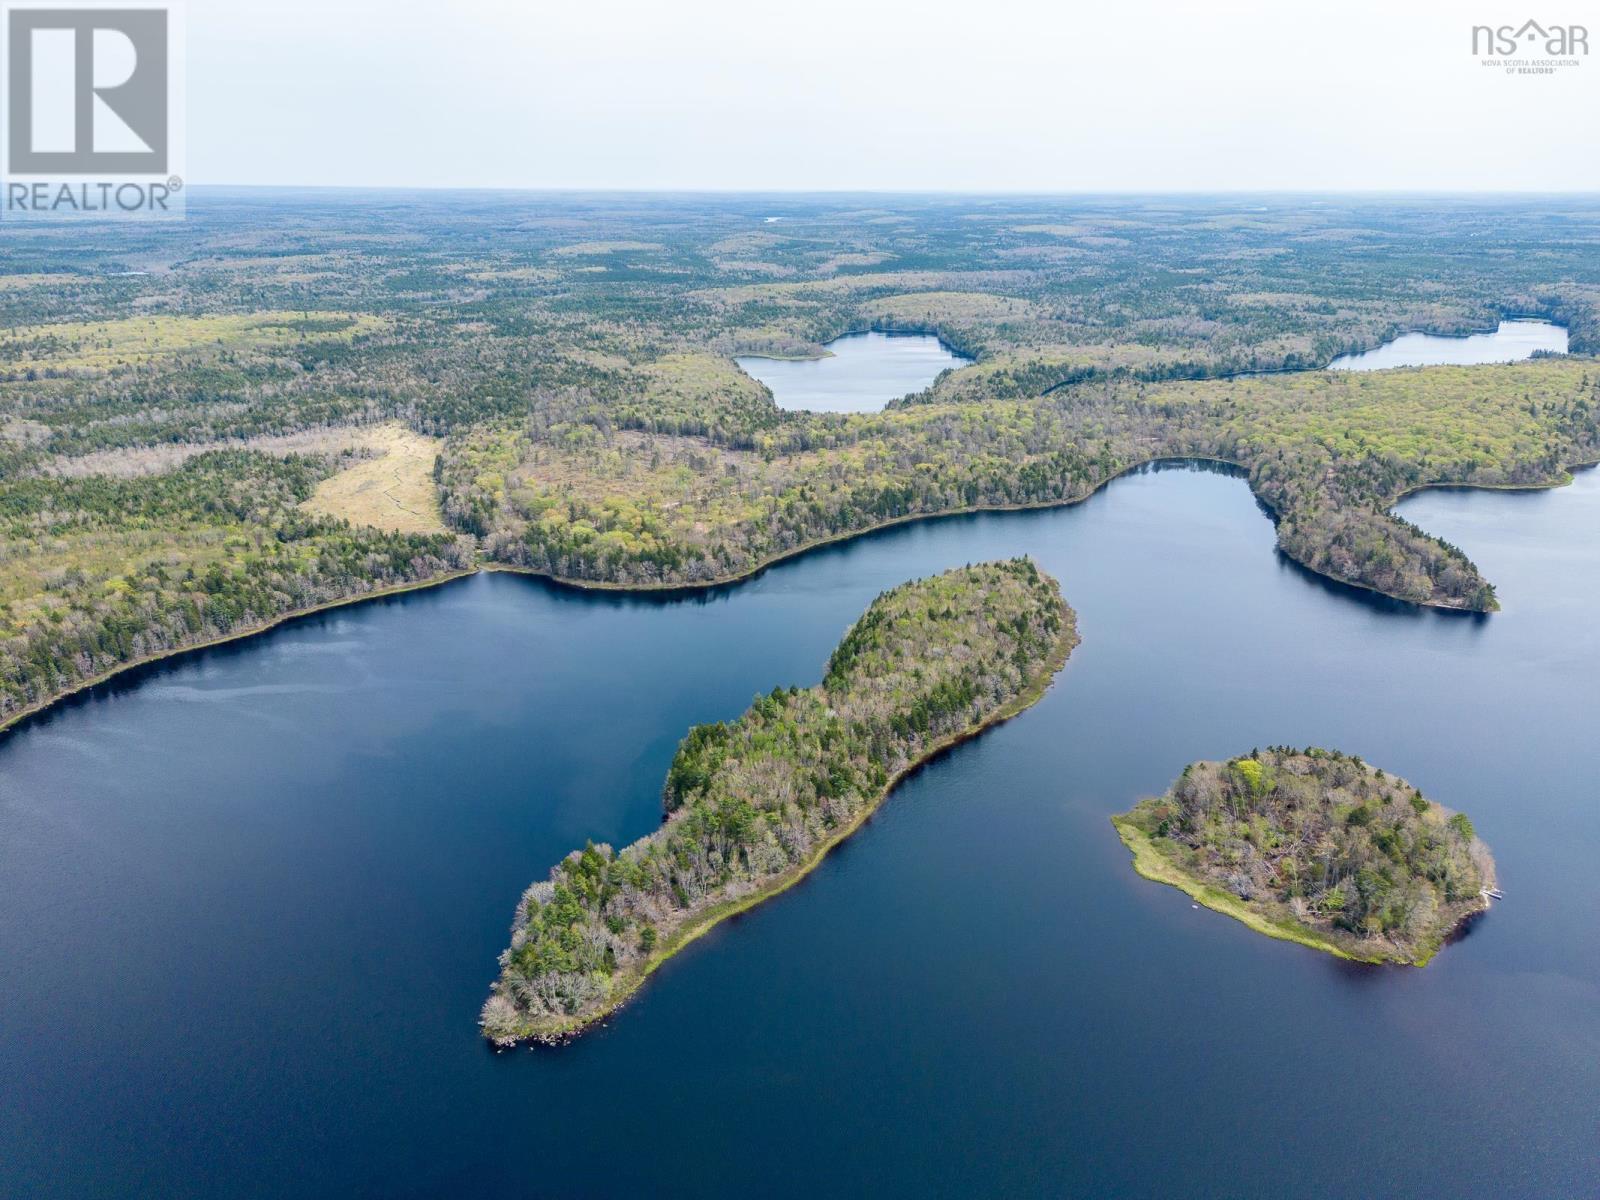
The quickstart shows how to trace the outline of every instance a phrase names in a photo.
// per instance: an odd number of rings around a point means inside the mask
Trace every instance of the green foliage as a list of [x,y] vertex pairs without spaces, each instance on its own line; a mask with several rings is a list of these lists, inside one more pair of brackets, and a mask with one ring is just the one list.
[[[1275,518],[1283,551],[1317,572],[1418,602],[1488,611],[1496,595],[1464,554],[1387,513],[1396,496],[1428,482],[1526,485],[1560,480],[1565,464],[1600,457],[1593,362],[1574,360],[1335,377],[1306,369],[1409,328],[1461,334],[1512,310],[1566,321],[1578,354],[1600,349],[1595,211],[1582,203],[1273,203],[1258,211],[1227,199],[1139,203],[1081,198],[881,198],[871,214],[845,198],[794,199],[780,228],[763,224],[764,200],[442,199],[398,197],[375,225],[369,206],[325,200],[212,199],[206,219],[167,229],[11,229],[0,294],[0,721],[121,663],[257,626],[282,614],[491,559],[577,581],[674,586],[737,576],[798,548],[900,519],[969,508],[1068,503],[1149,458],[1200,455],[1238,464]],[[284,443],[383,420],[450,439],[433,473],[448,524],[476,544],[338,528],[296,507],[331,464]],[[977,360],[880,414],[785,413],[731,359],[743,350],[812,355],[832,336],[853,328],[933,331]]]
[[1566,464],[1600,457],[1600,372],[1581,360],[1556,359],[1502,366],[1352,374],[1327,372],[1159,385],[1118,380],[1061,388],[1043,397],[976,404],[920,404],[876,414],[769,413],[742,426],[726,415],[717,429],[693,438],[614,426],[615,409],[577,396],[518,425],[492,424],[449,444],[439,473],[446,511],[461,529],[484,534],[487,553],[500,560],[561,578],[635,584],[694,584],[744,574],[797,548],[910,517],[967,509],[1067,503],[1085,497],[1114,475],[1151,459],[1199,457],[1238,464],[1277,521],[1279,543],[1288,554],[1325,575],[1420,603],[1479,610],[1495,608],[1493,589],[1461,551],[1388,512],[1389,506],[1409,490],[1435,483],[1518,485],[1559,482]]
[[1246,790],[1246,794],[1252,799],[1259,798],[1263,791],[1265,780],[1265,772],[1262,764],[1257,757],[1251,757],[1234,760],[1232,765],[1242,781]]
[[883,593],[844,636],[819,687],[778,689],[757,698],[739,720],[694,727],[678,748],[662,793],[668,819],[662,828],[619,852],[592,845],[571,855],[530,892],[519,909],[501,979],[484,1012],[485,1029],[495,1038],[523,1036],[602,1011],[645,967],[662,942],[725,905],[809,868],[821,850],[878,802],[888,779],[951,737],[976,728],[1047,680],[1076,636],[1055,584],[1026,558],[957,569]]
[[324,460],[232,450],[199,455],[168,473],[127,478],[34,476],[0,482],[0,530],[12,562],[28,568],[13,571],[0,584],[0,721],[129,662],[260,627],[283,615],[379,588],[416,582],[469,564],[470,556],[451,536],[388,533],[311,515],[298,507],[329,468]]
[[1464,814],[1449,812],[1400,780],[1369,768],[1358,758],[1320,749],[1275,748],[1226,763],[1192,763],[1164,797],[1143,802],[1123,817],[1154,840],[1153,845],[1186,877],[1231,896],[1272,923],[1289,922],[1348,947],[1356,956],[1423,962],[1461,918],[1482,907],[1480,889],[1493,885],[1493,863]]

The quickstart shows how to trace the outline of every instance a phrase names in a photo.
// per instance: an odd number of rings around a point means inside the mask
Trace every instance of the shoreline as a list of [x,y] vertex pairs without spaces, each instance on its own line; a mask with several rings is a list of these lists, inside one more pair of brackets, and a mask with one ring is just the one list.
[[[1398,328],[1380,340],[1363,348],[1340,352],[1319,366],[1281,366],[1213,372],[1197,368],[1196,373],[1154,377],[1150,368],[1086,366],[1088,374],[1081,378],[1068,378],[1045,388],[1039,395],[1043,397],[1072,385],[1114,378],[1120,374],[1134,381],[1156,384],[1167,383],[1221,381],[1300,374],[1309,375],[1332,371],[1342,374],[1363,369],[1332,366],[1343,358],[1357,358],[1384,348],[1400,338],[1414,334],[1429,337],[1457,339],[1496,334],[1501,323],[1523,321],[1553,325],[1569,332],[1569,349],[1552,357],[1588,357],[1584,353],[1570,350],[1570,327],[1553,318],[1521,315],[1501,315],[1492,328],[1477,328],[1461,334],[1435,332],[1429,329],[1416,327]],[[1531,361],[1534,355],[1525,358],[1481,363],[1439,363],[1398,365],[1393,367],[1364,369],[1387,371],[1424,370],[1442,366],[1486,366],[1509,365]],[[984,360],[974,359],[972,366]]]
[[[961,516],[1071,508],[1091,500],[1118,480],[1152,465],[1204,463],[1226,467],[1234,471],[1277,526],[1277,513],[1249,484],[1250,468],[1234,460],[1199,453],[1156,455],[1131,464],[1106,477],[1081,496],[1013,504],[977,505],[895,517],[855,530],[846,531],[803,543],[764,559],[745,570],[696,581],[623,583],[560,576],[542,569],[501,562],[483,562],[479,569],[519,574],[546,580],[558,585],[583,590],[646,594],[694,593],[744,582],[771,568],[819,549],[907,524]],[[1430,490],[1529,492],[1554,490],[1572,484],[1574,471],[1600,465],[1600,459],[1564,465],[1562,478],[1525,484],[1424,483],[1408,489],[1387,501],[1384,511],[1394,517],[1393,508],[1408,497]],[[1404,597],[1369,584],[1334,576],[1298,559],[1275,540],[1275,549],[1312,575],[1339,585],[1418,608],[1447,613],[1488,615],[1499,609],[1482,610],[1460,605]]]
[[[847,337],[881,334],[886,337],[932,337],[950,354],[964,360],[959,366],[944,370],[957,370],[983,361],[976,355],[960,350],[935,327],[888,328],[869,325],[865,327],[847,329],[816,343],[822,353],[814,354],[785,354],[756,351],[736,351],[728,355],[737,367],[739,358],[758,358],[779,362],[820,362],[838,355],[827,347]],[[890,405],[905,397],[894,398],[886,403]]]
[[[1119,479],[1149,466],[1167,463],[1210,463],[1235,469],[1248,488],[1248,468],[1232,460],[1197,454],[1155,456],[1127,466],[1080,497],[1009,505],[978,506],[906,515],[802,544],[761,561],[746,570],[701,581],[670,583],[624,583],[563,577],[534,568],[480,559],[476,566],[424,580],[363,593],[284,613],[266,623],[208,640],[157,652],[116,666],[51,697],[0,719],[0,739],[26,720],[46,714],[58,704],[135,669],[150,666],[167,659],[264,634],[294,620],[328,610],[438,586],[483,573],[500,572],[544,580],[556,586],[578,590],[668,597],[675,593],[688,595],[739,584],[771,568],[823,548],[907,524],[961,516],[1069,508],[1087,502]],[[1563,465],[1563,478],[1540,483],[1518,484],[1428,483],[1408,489],[1389,502],[1389,510],[1411,496],[1430,490],[1521,492],[1548,491],[1571,485],[1575,471],[1600,467],[1599,459]],[[1370,585],[1338,578],[1300,561],[1277,544],[1276,549],[1312,575],[1335,584],[1425,610],[1468,615],[1490,615],[1486,611],[1402,597]],[[1251,497],[1266,505],[1252,488]]]
[[1474,337],[1493,336],[1498,334],[1501,325],[1511,323],[1533,323],[1553,326],[1568,334],[1569,350],[1561,352],[1548,352],[1557,357],[1577,357],[1570,349],[1571,326],[1551,317],[1501,312],[1492,327],[1470,329],[1465,333],[1439,333],[1424,327],[1404,327],[1376,344],[1360,350],[1348,351],[1337,355],[1322,367],[1312,370],[1355,371],[1386,371],[1427,369],[1440,366],[1508,365],[1532,360],[1537,351],[1518,359],[1462,363],[1412,363],[1380,368],[1336,367],[1332,364],[1344,359],[1358,359],[1382,349],[1405,337],[1418,336],[1464,341]]
[[1317,950],[1348,961],[1372,965],[1426,967],[1441,948],[1458,936],[1465,927],[1488,911],[1488,901],[1482,901],[1460,917],[1415,959],[1362,955],[1352,951],[1314,929],[1289,919],[1276,920],[1234,896],[1189,874],[1156,848],[1151,838],[1123,814],[1115,814],[1110,819],[1125,847],[1132,853],[1135,873],[1144,879],[1176,888],[1204,907],[1235,920],[1257,933]]
[[484,562],[479,569],[524,575],[547,580],[558,585],[585,590],[648,594],[692,593],[739,584],[773,567],[823,548],[916,522],[993,513],[1022,512],[1075,507],[1097,496],[1120,478],[1159,463],[1209,463],[1233,468],[1248,485],[1248,469],[1230,460],[1201,455],[1178,455],[1149,458],[1131,465],[1104,479],[1083,495],[1069,498],[1004,505],[979,505],[893,517],[860,529],[845,531],[798,545],[765,559],[742,571],[690,582],[642,582],[622,583],[565,577],[535,568],[500,562]]
[[451,572],[427,579],[383,588],[320,603],[316,605],[283,613],[262,624],[233,631],[221,636],[157,652],[120,664],[75,685],[70,689],[26,707],[0,720],[0,737],[21,723],[44,714],[59,704],[134,670],[184,655],[259,636],[290,622],[330,610],[439,586],[476,575],[480,567]]
[[[834,848],[856,832],[885,803],[902,781],[942,754],[1025,712],[1045,695],[1081,640],[1074,620],[1069,620],[1036,678],[1026,688],[979,723],[929,744],[924,753],[897,771],[853,819],[816,847],[809,858],[746,894],[716,903],[690,916],[597,1012],[528,1030],[510,1038],[484,1037],[500,1050],[525,1042],[548,1046],[563,1045],[616,1012],[634,996],[655,971],[690,944],[727,919],[779,895],[808,877]],[[1071,613],[1064,600],[1060,602],[1065,613]]]

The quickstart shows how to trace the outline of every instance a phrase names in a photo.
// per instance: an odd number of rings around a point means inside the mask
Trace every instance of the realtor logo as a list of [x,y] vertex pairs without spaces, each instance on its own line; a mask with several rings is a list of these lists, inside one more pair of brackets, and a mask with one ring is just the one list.
[[23,6],[6,6],[4,18],[5,178],[4,215],[172,216],[182,214],[181,131],[174,122],[182,112],[176,22],[170,5],[102,0],[90,7],[50,0],[36,0]]
[[165,173],[168,165],[168,13],[159,9],[12,9],[8,14],[9,170],[15,174]]

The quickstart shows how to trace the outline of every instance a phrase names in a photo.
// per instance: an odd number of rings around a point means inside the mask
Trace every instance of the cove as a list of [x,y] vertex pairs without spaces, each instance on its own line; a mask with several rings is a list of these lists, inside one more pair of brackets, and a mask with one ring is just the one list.
[[799,360],[744,356],[734,359],[738,366],[770,389],[777,404],[783,409],[842,412],[879,412],[890,401],[928,387],[943,370],[962,366],[973,361],[952,351],[933,335],[862,332],[847,334],[826,344],[829,357]]
[[[121,676],[0,737],[0,1152],[6,1189],[29,1195],[816,1194],[1367,1194],[1376,1168],[1395,1195],[1591,1194],[1600,1183],[1592,1142],[1600,1016],[1593,684],[1600,656],[1592,599],[1600,590],[1600,472],[1548,493],[1423,492],[1400,505],[1403,516],[1463,547],[1499,584],[1504,611],[1489,618],[1419,610],[1321,581],[1273,553],[1273,533],[1242,481],[1223,473],[1147,468],[1074,508],[950,517],[887,529],[780,564],[744,583],[686,597],[589,593],[498,572],[326,613]],[[473,1024],[520,890],[586,838],[621,845],[658,825],[660,780],[687,725],[732,717],[775,683],[814,684],[843,629],[886,587],[951,566],[1024,553],[1060,580],[1084,641],[1038,706],[924,767],[800,886],[715,930],[677,956],[605,1026],[563,1049],[491,1053]],[[1346,746],[1468,812],[1495,850],[1507,899],[1424,972],[1359,967],[1265,938],[1136,877],[1106,817],[1165,787],[1186,762],[1264,744]]]
[[1329,363],[1328,370],[1368,371],[1413,366],[1486,364],[1525,360],[1540,352],[1563,354],[1568,352],[1568,332],[1565,327],[1540,320],[1502,320],[1495,331],[1454,337],[1412,332],[1404,334],[1370,351],[1340,356]]

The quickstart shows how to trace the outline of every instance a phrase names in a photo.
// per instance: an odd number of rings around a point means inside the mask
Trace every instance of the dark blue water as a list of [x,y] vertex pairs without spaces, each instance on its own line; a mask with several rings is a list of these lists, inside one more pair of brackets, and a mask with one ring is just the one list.
[[[1506,611],[1487,620],[1419,612],[1321,584],[1274,555],[1271,528],[1239,480],[1185,470],[1126,477],[1078,509],[958,518],[901,528],[802,558],[714,596],[666,602],[580,594],[501,574],[312,618],[253,641],[192,656],[70,704],[0,740],[0,1190],[9,1195],[776,1195],[1551,1196],[1600,1190],[1600,806],[1596,802],[1600,473],[1551,494],[1424,494],[1405,513],[1468,549],[1499,587]],[[656,826],[658,787],[676,740],[690,723],[736,715],[759,688],[812,681],[848,622],[885,586],[958,563],[1028,551],[1059,577],[1080,615],[1083,644],[1043,703],[919,773],[805,884],[693,944],[603,1029],[559,1051],[488,1052],[473,1028],[519,890],[587,836],[622,843]],[[1507,900],[1426,970],[1361,968],[1258,935],[1134,874],[1106,816],[1166,785],[1186,761],[1278,742],[1333,744],[1364,755],[1469,812],[1496,852]]]
[[825,346],[830,356],[811,360],[787,360],[744,355],[735,359],[738,366],[768,387],[780,408],[794,410],[849,412],[879,411],[890,401],[929,387],[943,370],[964,366],[972,361],[948,349],[940,339],[930,335],[859,332],[839,337]]

